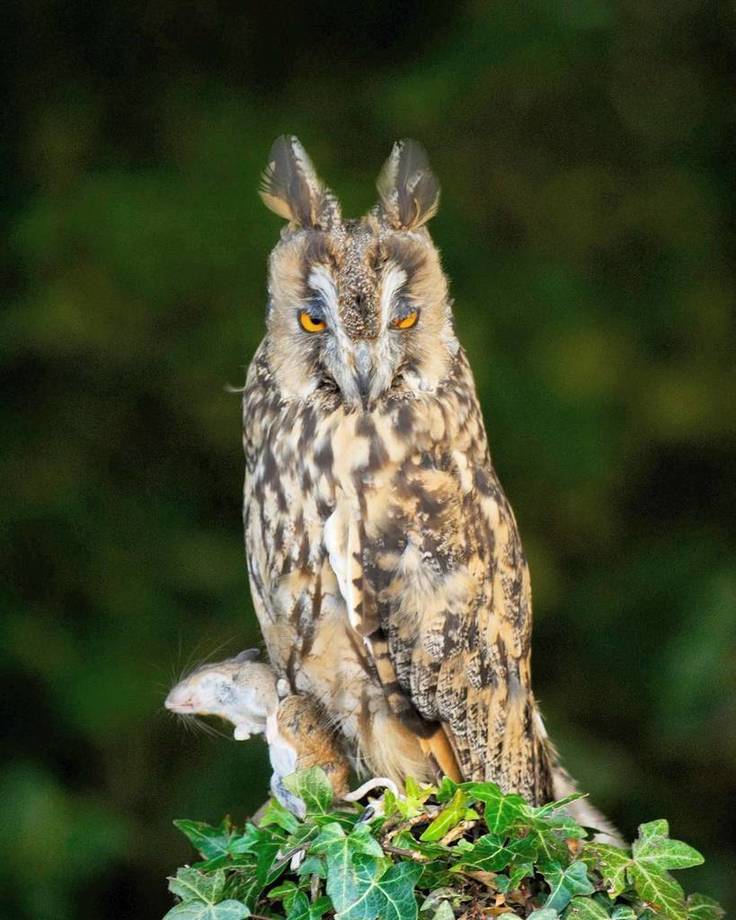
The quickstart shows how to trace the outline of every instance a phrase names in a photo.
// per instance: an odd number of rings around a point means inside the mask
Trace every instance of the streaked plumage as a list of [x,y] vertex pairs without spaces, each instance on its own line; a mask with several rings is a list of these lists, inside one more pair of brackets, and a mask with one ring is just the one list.
[[[284,137],[274,144],[262,189],[265,204],[289,221],[270,258],[267,333],[249,369],[243,402],[246,469],[244,513],[248,565],[254,601],[272,664],[294,693],[310,696],[340,734],[352,762],[377,775],[430,778],[440,770],[466,778],[492,779],[539,802],[552,796],[553,756],[530,688],[531,609],[529,575],[513,514],[492,467],[472,373],[454,333],[446,279],[425,224],[437,209],[439,189],[422,149],[411,142],[397,143],[379,179],[380,204],[361,221],[342,220],[336,197],[323,186],[297,139]],[[305,332],[299,315],[307,310],[307,326],[325,330]]]

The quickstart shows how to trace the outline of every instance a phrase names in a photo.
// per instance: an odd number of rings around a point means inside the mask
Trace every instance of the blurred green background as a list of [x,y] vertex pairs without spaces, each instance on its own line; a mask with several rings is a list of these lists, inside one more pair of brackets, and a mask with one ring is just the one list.
[[396,137],[413,136],[425,143],[443,187],[443,205],[431,228],[453,282],[458,330],[476,372],[496,464],[519,519],[535,586],[535,683],[552,732],[572,773],[628,835],[639,821],[667,815],[673,831],[707,853],[708,862],[681,879],[736,906],[734,807],[736,747],[735,373],[731,318],[734,295],[734,98],[730,72],[736,24],[732,5],[702,2],[439,2],[289,3],[38,2],[5,7],[3,197],[2,403],[2,736],[0,880],[4,916],[37,920],[159,918],[170,904],[164,876],[191,855],[172,818],[241,819],[264,799],[268,763],[263,745],[187,734],[160,709],[172,675],[213,652],[222,657],[258,642],[242,556],[240,411],[236,387],[263,332],[265,262],[281,226],[254,194],[271,142],[282,131],[297,133],[351,214],[373,205],[375,176]]

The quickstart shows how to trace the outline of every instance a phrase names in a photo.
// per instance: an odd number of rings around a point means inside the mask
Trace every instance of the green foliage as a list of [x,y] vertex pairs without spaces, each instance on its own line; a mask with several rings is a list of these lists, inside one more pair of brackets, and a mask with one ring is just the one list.
[[327,814],[333,799],[333,792],[329,781],[322,770],[316,768],[304,771],[285,778],[284,784],[288,791],[292,792],[304,802],[307,810],[307,814],[314,816]]
[[170,879],[169,886],[170,891],[182,900],[166,915],[181,920],[241,920],[251,914],[248,908],[242,901],[227,898],[225,894],[226,886],[225,871],[220,869],[208,874],[189,867],[179,869],[175,878]]
[[251,915],[290,920],[318,920],[325,915],[340,920],[454,920],[472,908],[502,916],[557,920],[719,920],[726,915],[716,902],[700,894],[686,896],[669,871],[700,865],[703,856],[687,844],[670,838],[668,823],[662,819],[642,824],[632,847],[620,848],[596,841],[562,811],[578,794],[538,808],[530,805],[519,795],[504,794],[495,783],[452,783],[446,778],[438,788],[407,781],[407,796],[400,799],[387,791],[375,816],[355,806],[334,805],[328,778],[318,767],[287,777],[285,786],[306,801],[306,817],[299,821],[272,801],[259,827],[250,824],[239,831],[227,820],[215,827],[189,821],[175,821],[205,861],[180,870],[169,886],[180,902],[166,914],[166,919],[238,920]]

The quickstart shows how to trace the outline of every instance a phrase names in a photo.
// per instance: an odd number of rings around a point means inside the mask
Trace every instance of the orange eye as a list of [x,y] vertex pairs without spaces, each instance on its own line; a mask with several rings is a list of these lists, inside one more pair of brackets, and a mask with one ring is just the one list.
[[307,310],[302,310],[299,315],[300,324],[303,330],[310,333],[315,333],[323,331],[326,327],[326,323],[318,317],[313,315]]
[[393,320],[392,324],[394,328],[404,330],[412,328],[416,323],[418,319],[418,310],[413,310],[400,318]]

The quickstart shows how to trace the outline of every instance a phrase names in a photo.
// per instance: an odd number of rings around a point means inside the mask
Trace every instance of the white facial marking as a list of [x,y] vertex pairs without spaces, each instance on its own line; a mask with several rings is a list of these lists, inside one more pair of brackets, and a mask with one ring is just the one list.
[[334,281],[325,267],[318,265],[313,268],[310,273],[308,279],[309,285],[315,293],[319,294],[323,302],[330,321],[329,325],[333,328],[336,328],[338,316],[338,296]]
[[397,265],[392,264],[384,275],[380,300],[380,323],[381,329],[385,329],[391,319],[393,302],[396,293],[407,280],[407,276],[405,271]]

